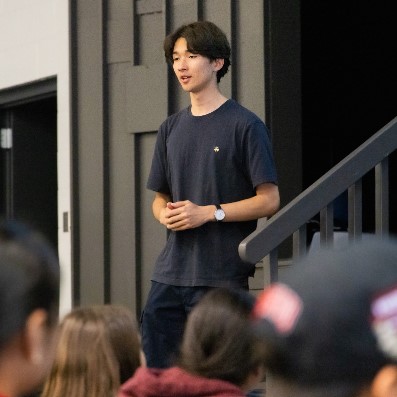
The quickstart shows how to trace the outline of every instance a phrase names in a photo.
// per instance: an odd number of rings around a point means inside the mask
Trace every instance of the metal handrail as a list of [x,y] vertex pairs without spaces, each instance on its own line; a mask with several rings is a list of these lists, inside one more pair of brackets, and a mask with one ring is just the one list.
[[239,246],[239,255],[243,260],[253,263],[258,262],[267,256],[271,255],[271,278],[277,279],[277,252],[278,246],[293,235],[294,255],[301,255],[305,253],[305,248],[306,224],[312,217],[319,213],[321,214],[320,223],[323,240],[332,240],[332,233],[327,237],[333,220],[332,205],[334,200],[347,189],[349,194],[349,235],[353,237],[360,234],[361,184],[362,177],[375,168],[376,186],[376,232],[380,234],[387,234],[388,222],[388,156],[397,149],[397,117],[396,117],[320,178],[264,223],[263,227],[259,228],[244,239]]

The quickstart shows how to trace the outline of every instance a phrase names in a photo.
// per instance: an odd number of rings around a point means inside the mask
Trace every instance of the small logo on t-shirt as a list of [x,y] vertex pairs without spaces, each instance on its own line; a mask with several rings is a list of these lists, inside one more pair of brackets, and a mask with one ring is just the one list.
[[220,151],[219,147],[217,146],[214,147],[214,152],[216,152],[216,153]]

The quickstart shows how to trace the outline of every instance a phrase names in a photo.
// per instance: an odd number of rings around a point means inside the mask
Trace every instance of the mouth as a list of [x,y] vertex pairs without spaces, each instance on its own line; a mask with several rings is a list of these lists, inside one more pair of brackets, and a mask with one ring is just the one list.
[[185,84],[189,82],[191,78],[191,76],[180,76],[180,80],[182,84]]

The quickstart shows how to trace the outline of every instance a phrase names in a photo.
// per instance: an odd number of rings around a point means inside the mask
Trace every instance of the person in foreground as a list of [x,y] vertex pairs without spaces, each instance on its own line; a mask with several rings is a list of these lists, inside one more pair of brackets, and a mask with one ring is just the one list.
[[247,391],[252,389],[262,381],[264,375],[262,342],[255,333],[250,319],[254,298],[249,292],[222,288],[216,288],[208,292],[193,309],[188,317],[181,348],[178,365],[167,369],[139,368],[134,376],[121,387],[118,397],[152,397],[156,396],[169,397],[238,397],[243,397]]
[[257,324],[257,329],[265,344],[265,365],[268,371],[266,397],[397,397],[397,242],[394,238],[379,241],[375,236],[373,240],[357,243],[339,251],[325,249],[293,266],[292,272],[281,282],[272,284],[259,296],[253,311]]
[[199,21],[182,26],[165,38],[164,43],[165,58],[170,63],[183,90],[189,94],[191,105],[166,119],[159,128],[147,188],[155,192],[152,208],[154,217],[170,232],[166,245],[156,261],[150,292],[142,315],[141,328],[144,351],[150,367],[164,368],[170,365],[179,348],[187,314],[209,288],[220,287],[248,288],[248,279],[255,273],[255,264],[242,261],[238,253],[239,243],[257,228],[257,219],[271,216],[278,210],[280,202],[276,170],[269,131],[261,119],[232,99],[226,98],[220,91],[218,84],[228,70],[230,63],[230,46],[225,33],[210,21]]
[[130,310],[124,306],[110,305],[98,305],[76,308],[66,315],[60,324],[59,337],[55,359],[49,376],[46,381],[41,397],[106,397],[115,396],[121,384],[131,377],[139,366],[145,364],[136,320]]
[[54,249],[42,234],[26,224],[16,221],[1,221],[0,226],[0,397],[19,397],[34,393],[41,387],[43,380],[50,368],[55,342],[56,327],[58,320],[60,277],[60,271],[58,258]]

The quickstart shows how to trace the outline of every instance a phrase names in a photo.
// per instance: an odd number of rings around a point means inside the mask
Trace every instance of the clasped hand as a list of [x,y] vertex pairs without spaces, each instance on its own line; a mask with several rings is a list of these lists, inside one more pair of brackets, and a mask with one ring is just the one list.
[[207,222],[207,211],[206,207],[200,206],[188,200],[173,202],[168,202],[166,207],[162,211],[160,222],[165,225],[169,229],[175,231],[180,231],[189,229],[196,228]]

